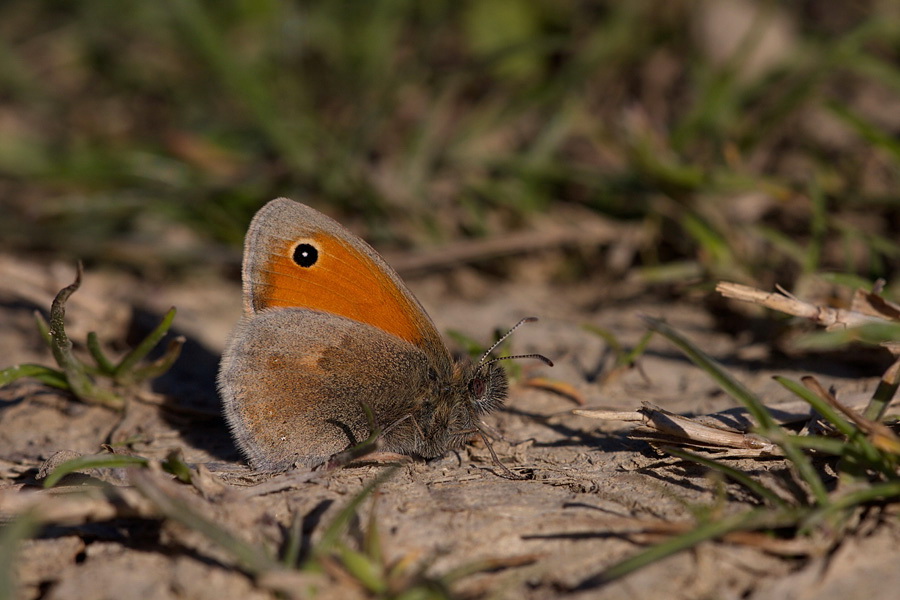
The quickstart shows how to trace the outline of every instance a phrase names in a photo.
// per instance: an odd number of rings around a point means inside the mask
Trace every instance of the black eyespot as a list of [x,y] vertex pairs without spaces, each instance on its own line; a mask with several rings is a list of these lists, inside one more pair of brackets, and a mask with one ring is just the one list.
[[296,264],[302,267],[307,268],[313,266],[318,260],[318,250],[312,245],[308,243],[300,243],[295,249],[293,255],[293,259]]

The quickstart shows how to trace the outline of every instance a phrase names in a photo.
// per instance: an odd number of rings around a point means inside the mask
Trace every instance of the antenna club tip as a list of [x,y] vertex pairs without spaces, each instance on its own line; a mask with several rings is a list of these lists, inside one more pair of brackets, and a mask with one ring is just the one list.
[[523,358],[534,358],[539,360],[552,368],[554,365],[553,361],[547,357],[541,354],[535,354],[523,355]]

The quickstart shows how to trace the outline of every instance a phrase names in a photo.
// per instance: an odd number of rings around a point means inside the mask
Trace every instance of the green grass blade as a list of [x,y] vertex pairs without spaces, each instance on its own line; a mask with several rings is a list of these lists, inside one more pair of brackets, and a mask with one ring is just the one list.
[[180,447],[172,450],[168,453],[166,458],[162,463],[162,468],[167,472],[175,476],[181,483],[191,483],[193,476],[189,466],[184,462]]
[[157,508],[163,515],[196,531],[227,551],[250,573],[257,575],[274,570],[280,570],[280,565],[270,559],[265,550],[246,542],[195,509],[182,499],[164,489],[151,473],[146,471],[137,471],[132,473],[131,480],[135,488]]
[[[812,391],[801,384],[776,375],[775,380],[808,403],[824,418],[841,433],[849,439],[842,445],[841,456],[848,458],[847,452],[853,450],[865,464],[866,467],[887,473],[891,470],[884,464],[883,455],[871,442],[865,433],[854,424],[846,420],[842,414]],[[844,472],[844,461],[837,470]]]
[[647,331],[641,338],[636,346],[622,357],[620,364],[623,365],[633,365],[639,357],[642,356],[650,342],[654,334],[654,331]]
[[809,515],[805,520],[805,526],[808,527],[828,519],[838,513],[872,502],[897,501],[900,497],[900,479],[891,481],[876,483],[864,488],[853,491],[834,498],[829,505],[820,508]]
[[774,380],[809,404],[817,412],[841,433],[849,437],[853,436],[859,432],[858,428],[853,424],[846,420],[838,411],[833,408],[816,394],[798,382],[792,380],[782,376],[773,376]]
[[141,367],[135,368],[131,373],[130,379],[136,383],[150,379],[156,378],[168,371],[179,357],[184,344],[187,338],[179,336],[170,341],[166,351],[163,356],[149,364]]
[[837,457],[842,455],[847,445],[846,441],[842,439],[813,435],[791,435],[784,432],[782,436],[784,442],[800,449],[812,450],[821,453]]
[[309,123],[295,121],[287,127],[267,83],[260,78],[256,71],[239,60],[231,45],[227,43],[217,25],[209,13],[209,5],[197,0],[168,0],[166,4],[170,7],[177,24],[182,30],[186,39],[203,59],[207,61],[228,92],[243,103],[272,144],[292,167],[301,173],[309,174],[314,167],[316,155],[311,149],[320,149],[327,140],[326,133],[319,131],[312,131]]
[[617,359],[623,354],[624,350],[618,339],[613,332],[606,328],[590,324],[584,324],[582,329],[596,335],[605,341],[615,354]]
[[900,384],[900,359],[897,359],[888,369],[882,377],[869,403],[863,412],[863,416],[868,419],[874,421],[881,421],[887,408],[892,401]]
[[484,351],[484,346],[473,338],[457,330],[447,330],[446,335],[463,348],[464,353],[473,358],[478,358]]
[[662,449],[666,452],[689,461],[695,462],[721,473],[746,488],[757,497],[774,505],[784,508],[790,505],[775,492],[743,472],[701,455],[665,445]]
[[835,100],[831,100],[824,103],[826,109],[851,129],[855,130],[860,137],[873,146],[881,148],[894,158],[895,162],[900,161],[900,143],[895,138],[882,128],[867,120],[847,106]]
[[73,392],[80,398],[89,397],[92,390],[93,384],[85,373],[80,363],[74,356],[72,352],[73,346],[66,333],[64,323],[66,308],[66,303],[71,294],[78,290],[81,284],[82,276],[82,264],[78,262],[75,281],[58,292],[52,303],[49,326],[50,347],[55,360],[62,369]]
[[340,537],[360,505],[374,490],[394,475],[398,467],[392,465],[374,478],[365,486],[341,509],[328,526],[314,549],[314,553],[320,555],[330,552],[336,547]]
[[101,373],[108,376],[113,375],[115,371],[115,365],[106,356],[102,349],[96,332],[88,332],[87,341],[87,348]]
[[337,548],[337,552],[344,567],[357,581],[374,594],[382,594],[386,592],[388,585],[385,579],[382,566],[365,554],[341,544]]
[[136,466],[146,467],[150,461],[144,457],[112,454],[103,454],[99,455],[91,455],[78,457],[64,462],[55,468],[45,479],[43,484],[46,489],[54,486],[64,477],[69,474],[97,468],[120,468]]
[[853,71],[863,76],[868,77],[894,89],[895,93],[900,91],[900,72],[895,64],[885,57],[884,58],[870,54],[858,53],[851,62],[847,60],[846,67],[849,71]]
[[50,334],[49,325],[41,312],[36,310],[34,313],[35,321],[40,335],[49,348],[52,346],[52,340]]
[[15,568],[16,562],[15,558],[21,542],[34,536],[40,530],[40,523],[33,508],[18,515],[0,528],[0,600],[14,600],[17,587]]
[[824,281],[834,285],[841,286],[851,289],[861,289],[870,290],[873,286],[873,281],[869,279],[853,273],[829,272],[819,272],[816,276]]
[[368,522],[363,541],[363,552],[371,559],[373,563],[380,565],[385,565],[384,553],[382,547],[382,540],[379,525],[378,527],[377,511],[376,509],[378,496],[376,495],[369,512]]
[[132,372],[137,363],[144,358],[163,338],[170,328],[176,313],[175,307],[169,309],[157,327],[153,330],[134,348],[126,355],[114,369],[114,377],[117,379],[127,380],[132,376]]
[[615,564],[580,585],[581,588],[595,586],[618,579],[649,565],[706,541],[717,539],[733,531],[752,530],[768,527],[790,525],[796,522],[796,517],[792,511],[784,511],[774,512],[770,509],[756,509],[701,524],[688,532],[678,535]]
[[4,386],[18,379],[27,377],[36,379],[46,385],[65,390],[71,389],[64,373],[55,369],[41,365],[29,364],[19,364],[0,371],[0,387]]
[[805,444],[814,443],[815,439],[827,442],[836,442],[843,446],[843,440],[831,440],[817,436],[792,436],[779,427],[767,433],[766,437],[781,447],[789,461],[801,477],[809,486],[816,503],[820,505],[827,505],[829,501],[827,488],[807,455],[803,453],[802,448],[809,447]]
[[842,347],[852,343],[862,343],[870,345],[877,345],[882,343],[900,340],[900,323],[890,322],[874,322],[858,326],[842,329],[837,329],[830,331],[818,331],[804,335],[795,342],[796,347],[805,350],[827,350]]
[[826,196],[822,188],[822,176],[815,176],[809,186],[809,197],[811,201],[812,215],[810,226],[810,240],[807,244],[803,264],[805,273],[814,273],[819,267],[828,229],[828,208]]
[[687,357],[716,381],[722,389],[747,408],[758,424],[758,431],[764,435],[770,430],[779,428],[768,411],[756,395],[728,373],[719,363],[704,353],[686,338],[661,320],[645,317],[646,321],[651,329],[663,335],[676,345]]
[[687,233],[692,236],[705,253],[712,258],[714,266],[723,267],[736,265],[736,261],[733,255],[731,246],[722,234],[703,218],[696,214],[689,213],[684,215],[682,225]]
[[296,569],[299,565],[300,556],[303,538],[303,515],[299,511],[294,513],[290,527],[283,557],[281,562],[287,569]]
[[710,375],[726,392],[745,406],[758,423],[757,431],[781,447],[800,475],[808,484],[816,501],[823,504],[828,502],[827,492],[823,483],[809,460],[782,428],[777,425],[766,408],[755,394],[734,378],[717,362],[703,352],[685,337],[661,321],[645,317],[651,328],[665,336],[684,352],[695,364]]
[[80,261],[77,265],[76,278],[74,282],[60,291],[54,299],[51,308],[49,328],[49,333],[51,342],[50,346],[54,358],[65,374],[69,386],[73,394],[85,402],[98,404],[121,410],[124,400],[107,390],[97,387],[86,372],[84,366],[74,355],[72,351],[73,346],[66,333],[64,324],[67,299],[81,286],[83,270]]

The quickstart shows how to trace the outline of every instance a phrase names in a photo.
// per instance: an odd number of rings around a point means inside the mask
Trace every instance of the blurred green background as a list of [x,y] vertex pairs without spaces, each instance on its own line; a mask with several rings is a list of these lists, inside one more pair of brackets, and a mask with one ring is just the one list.
[[129,3],[109,0],[3,0],[0,17],[0,252],[120,265],[140,273],[169,275],[201,265],[233,270],[247,222],[263,201],[282,195],[303,200],[348,223],[382,248],[434,247],[522,230],[568,204],[641,227],[645,234],[631,266],[698,280],[720,277],[790,285],[802,276],[826,272],[892,279],[898,267],[898,167],[900,163],[900,3],[889,1],[832,2],[511,0],[340,0],[293,2],[282,0],[159,0]]

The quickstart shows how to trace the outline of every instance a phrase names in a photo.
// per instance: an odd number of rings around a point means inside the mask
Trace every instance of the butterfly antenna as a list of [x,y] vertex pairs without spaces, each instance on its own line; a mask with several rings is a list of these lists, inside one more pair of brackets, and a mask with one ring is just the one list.
[[524,324],[537,321],[538,317],[527,317],[522,319],[510,329],[487,350],[482,355],[478,363],[479,365],[483,365],[486,358],[501,344],[517,329]]
[[553,362],[545,356],[538,354],[527,354],[494,358],[489,361],[485,362],[489,355],[513,333],[517,329],[525,323],[535,322],[539,319],[536,317],[528,317],[522,319],[510,329],[487,350],[483,354],[478,362],[479,368],[483,368],[498,361],[503,360],[526,358],[536,358],[544,362],[549,366],[553,366]]
[[554,363],[550,359],[543,355],[535,353],[525,354],[508,356],[498,357],[492,359],[480,365],[483,368],[488,366],[496,362],[504,360],[534,358],[540,360],[549,366],[554,366]]

